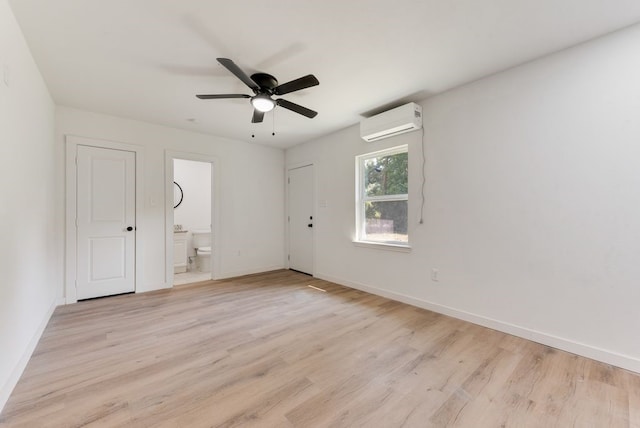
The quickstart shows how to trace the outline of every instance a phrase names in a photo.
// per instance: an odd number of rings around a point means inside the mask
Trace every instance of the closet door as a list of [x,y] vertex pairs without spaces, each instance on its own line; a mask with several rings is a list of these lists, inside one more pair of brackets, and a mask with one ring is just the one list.
[[135,290],[135,156],[134,152],[78,145],[77,150],[77,282],[76,287],[78,300],[130,292]]

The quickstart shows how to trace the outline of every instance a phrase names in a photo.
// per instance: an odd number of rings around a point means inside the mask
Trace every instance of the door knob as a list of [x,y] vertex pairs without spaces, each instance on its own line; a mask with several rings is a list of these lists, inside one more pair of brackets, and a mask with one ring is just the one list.
[[133,229],[133,227],[131,226],[129,226],[125,229],[128,231],[132,231]]
[[310,222],[308,225],[309,228],[312,228],[313,226],[312,222],[311,224]]

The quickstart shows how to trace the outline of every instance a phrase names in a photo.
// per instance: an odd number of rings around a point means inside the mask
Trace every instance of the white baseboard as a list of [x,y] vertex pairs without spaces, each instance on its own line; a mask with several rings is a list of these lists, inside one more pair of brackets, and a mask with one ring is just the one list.
[[13,390],[17,384],[29,361],[52,315],[56,307],[65,303],[64,298],[59,298],[54,301],[41,322],[20,359],[7,380],[0,390],[0,413],[1,413],[9,398]]
[[161,290],[166,289],[171,289],[173,286],[173,281],[169,282],[163,282],[155,284],[150,285],[142,289],[138,287],[136,287],[135,294],[145,293],[153,291]]
[[478,315],[406,295],[351,281],[345,280],[322,274],[316,274],[315,277],[338,284],[370,293],[456,318],[549,346],[628,370],[640,373],[640,359],[571,340],[498,320]]
[[221,280],[231,278],[261,273],[265,273],[277,270],[286,269],[280,265],[278,266],[272,266],[242,270],[234,271],[230,272],[226,272],[220,275],[217,279]]

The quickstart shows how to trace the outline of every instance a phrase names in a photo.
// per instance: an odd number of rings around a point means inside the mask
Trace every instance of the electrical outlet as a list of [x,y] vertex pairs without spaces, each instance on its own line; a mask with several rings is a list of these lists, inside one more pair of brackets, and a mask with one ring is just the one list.
[[436,268],[432,268],[431,271],[431,280],[435,282],[439,281],[439,270]]

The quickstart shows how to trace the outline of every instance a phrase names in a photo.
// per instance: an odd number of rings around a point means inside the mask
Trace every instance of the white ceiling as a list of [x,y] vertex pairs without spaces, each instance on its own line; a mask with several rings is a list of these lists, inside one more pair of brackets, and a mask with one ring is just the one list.
[[[636,0],[364,0],[355,1],[265,0],[212,1],[208,0],[9,0],[56,104],[278,147],[288,147],[357,123],[362,117],[408,101],[418,101],[451,88],[640,21],[640,2]],[[249,74],[258,70],[275,75],[281,83],[312,73],[319,79],[321,85],[282,97],[320,112],[313,120],[278,107],[275,112],[275,137],[271,135],[274,115],[268,112],[262,124],[250,124],[252,109],[248,100],[197,100],[195,93],[252,93],[216,61],[216,57],[230,57]]]

